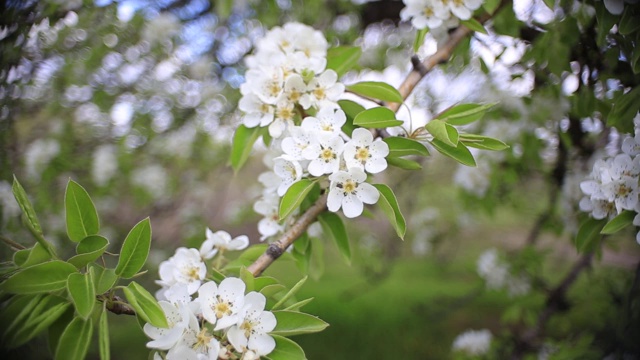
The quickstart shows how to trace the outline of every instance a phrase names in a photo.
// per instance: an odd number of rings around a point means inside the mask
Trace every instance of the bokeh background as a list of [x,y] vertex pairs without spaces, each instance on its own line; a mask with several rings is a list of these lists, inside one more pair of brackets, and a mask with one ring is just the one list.
[[[138,280],[154,290],[158,264],[181,246],[199,247],[207,228],[248,235],[254,244],[260,237],[255,226],[260,218],[252,208],[262,189],[256,177],[268,168],[262,162],[263,145],[257,144],[251,161],[235,174],[228,164],[231,136],[242,118],[236,107],[245,68],[243,60],[266,30],[289,21],[300,21],[323,31],[332,46],[356,44],[364,51],[357,68],[344,76],[343,83],[374,79],[398,86],[409,69],[415,30],[398,20],[402,1],[186,0],[9,0],[0,5],[0,234],[30,247],[34,240],[21,225],[19,210],[10,191],[14,173],[30,195],[48,239],[72,255],[73,248],[66,240],[63,212],[64,189],[70,177],[84,186],[97,204],[103,232],[115,253],[132,225],[150,215],[154,240],[146,275]],[[568,116],[574,106],[569,98],[579,90],[581,66],[566,59],[575,37],[554,39],[557,52],[540,54],[534,38],[550,24],[577,21],[550,9],[541,1],[518,0],[507,6],[514,11],[494,21],[490,35],[478,34],[460,46],[453,61],[437,68],[424,79],[397,116],[419,126],[445,108],[458,103],[500,103],[473,130],[507,141],[511,148],[504,152],[477,154],[478,168],[467,168],[435,153],[421,163],[422,170],[391,169],[382,180],[394,189],[409,226],[405,240],[399,240],[381,212],[372,207],[367,216],[347,223],[354,257],[348,265],[329,241],[319,243],[309,269],[310,277],[298,296],[315,298],[304,309],[331,324],[323,333],[296,337],[310,359],[447,359],[456,336],[467,329],[489,329],[504,350],[516,346],[505,339],[534,325],[545,303],[547,291],[562,278],[579,257],[572,242],[578,225],[579,182],[589,172],[593,154],[613,133],[597,116]],[[548,326],[548,348],[567,358],[601,358],[620,349],[631,354],[637,348],[638,323],[626,306],[633,297],[634,272],[640,256],[633,229],[610,237],[604,249],[568,293],[567,306]],[[112,353],[116,359],[146,359],[145,337],[134,318],[112,315]],[[493,289],[478,270],[479,256],[491,248],[519,281]],[[282,260],[266,271],[291,286],[305,275],[293,261]],[[422,58],[434,52],[441,35],[429,33],[418,53]],[[580,145],[568,155],[564,140],[578,124],[582,134]],[[18,351],[23,358],[42,358],[47,339],[40,339],[40,350],[32,344]],[[624,82],[605,82],[600,92],[616,92]],[[11,260],[12,251],[0,248],[1,260]],[[576,160],[561,169],[565,156]]]

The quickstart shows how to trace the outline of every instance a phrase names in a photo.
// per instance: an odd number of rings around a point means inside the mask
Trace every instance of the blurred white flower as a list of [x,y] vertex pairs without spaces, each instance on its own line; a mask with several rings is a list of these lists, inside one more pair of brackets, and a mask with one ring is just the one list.
[[490,348],[492,337],[491,331],[487,329],[481,330],[468,330],[457,336],[452,347],[454,351],[459,351],[464,352],[470,355],[482,355],[487,353]]
[[102,145],[97,147],[93,154],[92,173],[92,177],[95,184],[101,187],[106,185],[111,180],[118,170],[117,149],[114,145]]
[[60,145],[57,140],[51,139],[37,139],[29,145],[24,154],[25,161],[26,175],[32,179],[36,180],[40,179],[42,173],[48,165],[60,152]]
[[241,235],[232,239],[230,234],[224,231],[212,232],[208,227],[206,230],[206,239],[201,246],[199,251],[203,259],[210,259],[217,254],[218,251],[223,252],[229,250],[244,250],[249,244],[249,238],[245,235]]

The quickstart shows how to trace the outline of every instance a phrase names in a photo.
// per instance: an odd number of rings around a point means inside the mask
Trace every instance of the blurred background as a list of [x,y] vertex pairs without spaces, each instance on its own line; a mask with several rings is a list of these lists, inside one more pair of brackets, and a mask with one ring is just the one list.
[[[345,83],[374,79],[398,86],[409,71],[415,30],[398,19],[402,1],[188,0],[6,0],[0,10],[0,234],[29,247],[35,241],[21,224],[19,209],[10,191],[14,174],[22,182],[40,217],[47,239],[71,255],[74,249],[66,238],[63,211],[64,190],[69,177],[83,185],[95,201],[111,251],[116,252],[131,226],[149,215],[154,237],[146,276],[138,280],[154,290],[158,264],[172,255],[178,246],[198,247],[204,241],[206,228],[248,235],[254,244],[260,239],[256,226],[260,217],[252,208],[262,189],[256,177],[268,168],[261,161],[264,146],[257,145],[251,161],[236,174],[228,164],[231,137],[242,116],[236,108],[245,67],[243,59],[268,29],[295,20],[322,30],[331,46],[355,44],[364,50],[357,69],[342,77]],[[330,241],[319,242],[309,268],[310,278],[298,296],[316,298],[302,310],[326,320],[331,326],[320,334],[294,337],[311,359],[445,359],[462,355],[450,353],[455,337],[468,329],[490,329],[499,355],[517,346],[511,337],[533,326],[550,290],[579,258],[572,240],[584,215],[578,215],[579,183],[590,171],[595,154],[607,153],[603,144],[615,142],[617,134],[587,109],[577,109],[571,97],[581,91],[581,64],[570,52],[579,35],[550,40],[539,34],[578,21],[537,1],[516,1],[490,25],[490,35],[478,34],[457,48],[454,60],[437,68],[423,80],[397,116],[416,127],[452,104],[498,102],[498,106],[470,130],[503,140],[511,146],[507,151],[477,153],[478,168],[465,167],[433,152],[418,171],[390,169],[381,180],[394,189],[409,226],[403,242],[375,207],[366,217],[347,222],[354,259],[347,265]],[[640,256],[633,229],[611,236],[591,267],[568,292],[565,307],[548,327],[547,339],[533,358],[545,358],[545,351],[566,359],[588,359],[638,351],[638,314],[628,312],[633,295],[634,272]],[[116,359],[146,359],[145,337],[134,318],[112,315],[112,353]],[[293,261],[283,260],[266,271],[291,286],[305,275]],[[434,53],[443,34],[428,34],[417,55],[422,58]],[[628,79],[602,81],[600,93],[619,91]],[[35,349],[23,349],[26,358],[43,358]],[[2,246],[1,260],[10,261],[13,252]],[[549,43],[558,51],[540,52]]]

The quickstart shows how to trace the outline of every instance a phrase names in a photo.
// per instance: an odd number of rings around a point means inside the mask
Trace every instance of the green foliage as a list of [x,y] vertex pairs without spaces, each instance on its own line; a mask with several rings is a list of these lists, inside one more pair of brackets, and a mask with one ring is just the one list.
[[602,229],[600,233],[603,235],[608,235],[613,234],[632,224],[633,221],[636,214],[634,211],[625,210],[606,223]]
[[249,128],[241,124],[236,130],[233,138],[230,161],[231,165],[236,172],[246,163],[251,153],[254,144],[261,135],[263,135],[263,129],[259,127]]
[[92,314],[96,300],[95,286],[93,280],[93,271],[88,272],[83,274],[79,273],[73,273],[68,276],[67,281],[67,290],[78,315],[85,320]]
[[94,261],[104,254],[110,242],[104,237],[97,235],[90,235],[80,241],[76,247],[76,255],[69,259],[68,262],[80,269],[81,268]]
[[67,232],[70,239],[75,242],[79,242],[89,236],[98,234],[99,226],[98,214],[92,201],[85,189],[77,183],[70,179],[67,185],[65,196],[66,222]]
[[387,108],[383,107],[373,107],[375,108],[368,109],[361,112],[356,115],[353,121],[353,124],[363,127],[370,128],[384,128],[398,126],[400,126],[404,123],[401,121],[396,119],[395,113]]
[[383,82],[365,81],[367,82],[360,82],[347,86],[347,90],[364,97],[374,99],[391,102],[402,103],[403,101],[402,95],[395,88],[388,84]]
[[341,219],[337,214],[329,212],[324,212],[317,217],[323,229],[324,234],[329,235],[335,243],[338,249],[347,263],[350,263],[351,257],[351,251],[347,232],[344,224]]
[[303,179],[296,182],[289,187],[287,191],[283,196],[280,202],[279,211],[279,215],[280,219],[284,219],[288,216],[301,205],[303,201],[307,196],[313,188],[315,184],[314,180],[307,179]]
[[143,320],[154,326],[162,328],[166,328],[169,326],[167,320],[163,311],[152,294],[143,287],[134,281],[132,281],[128,286],[123,288],[126,297],[131,306],[136,310],[136,314]]
[[272,353],[264,357],[271,360],[287,360],[306,359],[305,353],[301,347],[296,343],[288,338],[276,335],[272,335],[276,343],[276,347]]
[[283,310],[273,312],[277,320],[277,326],[271,333],[275,335],[287,336],[291,336],[303,334],[308,334],[323,331],[329,324],[314,316],[300,312]]
[[382,140],[389,146],[389,153],[388,157],[400,157],[412,155],[424,156],[428,156],[429,152],[425,145],[415,140],[409,138],[399,137],[387,137]]
[[77,269],[72,265],[66,262],[57,260],[47,262],[38,264],[22,269],[10,277],[0,285],[0,290],[14,294],[30,294],[45,293],[63,289],[66,287],[67,277],[71,274],[77,272]]
[[466,125],[481,119],[485,115],[487,111],[495,106],[495,102],[490,104],[462,104],[451,107],[445,110],[436,116],[435,119],[439,119],[451,125],[461,126],[462,125]]
[[352,46],[338,46],[340,47],[329,48],[327,55],[327,63],[326,68],[334,70],[339,76],[341,76],[348,71],[354,68],[357,64],[359,59],[362,54],[362,51],[360,47]]
[[115,270],[116,275],[125,278],[130,278],[136,275],[144,265],[149,254],[151,239],[151,228],[149,218],[145,218],[135,225],[128,234],[123,243],[118,264]]
[[380,197],[378,203],[381,208],[389,220],[391,224],[400,238],[403,239],[406,231],[406,222],[404,217],[400,210],[398,202],[396,197],[392,190],[387,185],[381,184],[374,184],[380,193]]
[[582,222],[579,229],[574,242],[577,250],[582,253],[595,251],[600,246],[601,236],[600,234],[607,223],[607,219],[598,219],[588,218]]
[[475,167],[476,165],[475,159],[464,143],[458,142],[456,146],[452,146],[438,139],[434,139],[429,143],[432,145],[442,154],[455,160],[463,165]]
[[93,331],[92,319],[83,320],[82,318],[76,317],[71,321],[62,334],[60,338],[59,343],[56,348],[55,359],[58,360],[80,360],[84,359],[88,350]]
[[459,137],[458,131],[451,125],[441,120],[435,119],[429,122],[425,127],[428,132],[433,135],[434,139],[452,147],[456,147],[458,143]]

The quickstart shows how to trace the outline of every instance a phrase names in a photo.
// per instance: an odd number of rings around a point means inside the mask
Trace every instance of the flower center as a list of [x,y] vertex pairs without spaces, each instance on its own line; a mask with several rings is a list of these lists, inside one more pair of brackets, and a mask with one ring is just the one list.
[[184,276],[191,280],[200,280],[199,271],[199,269],[198,268],[194,266],[189,266],[191,267],[186,267],[183,271]]
[[369,148],[365,146],[364,147],[360,147],[356,146],[356,152],[354,158],[363,164],[368,160],[371,156],[369,152]]
[[209,343],[213,337],[213,336],[209,334],[206,328],[200,331],[196,336],[196,341],[191,348],[195,349],[193,350],[202,349],[202,352],[206,352]]
[[267,104],[261,104],[260,107],[260,112],[265,114],[270,112],[271,109],[269,105]]
[[337,187],[343,190],[343,195],[345,196],[349,194],[351,194],[355,195],[357,192],[357,183],[350,179],[348,180],[347,180],[343,183],[339,183],[338,182]]
[[296,90],[292,90],[289,94],[288,99],[293,102],[297,102],[300,98],[301,97],[301,93],[300,92]]
[[313,90],[313,93],[317,100],[322,100],[326,97],[325,90],[324,88],[318,87],[317,88]]
[[213,305],[212,309],[215,313],[217,318],[219,319],[226,315],[231,315],[232,311],[231,308],[233,303],[229,303],[221,299],[222,298],[218,295],[216,296],[217,300],[217,304]]
[[429,18],[434,16],[435,14],[432,7],[430,6],[428,6],[424,8],[423,13],[425,17]]
[[320,154],[320,158],[327,163],[337,158],[336,154],[333,151],[330,147],[323,149]]
[[251,334],[255,332],[254,328],[256,324],[248,320],[246,320],[240,325],[240,329],[244,331],[244,333],[245,337],[249,338]]
[[291,108],[285,107],[281,107],[283,108],[278,108],[277,117],[281,119],[287,120],[292,118],[294,114],[294,113]]

